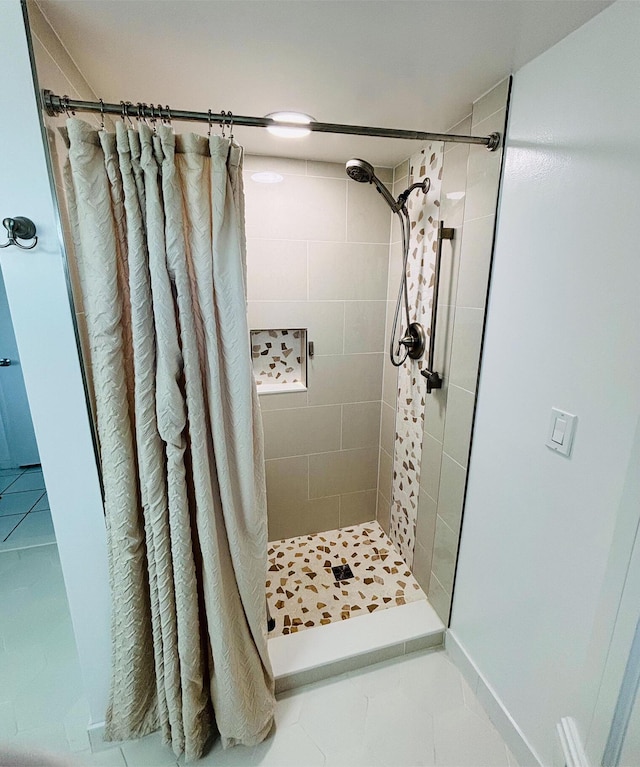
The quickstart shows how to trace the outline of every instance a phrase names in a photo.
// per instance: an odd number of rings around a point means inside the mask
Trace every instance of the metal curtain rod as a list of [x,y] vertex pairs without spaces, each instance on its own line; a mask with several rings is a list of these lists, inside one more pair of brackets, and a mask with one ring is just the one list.
[[[229,113],[219,113],[176,110],[166,107],[150,105],[143,103],[133,104],[129,102],[111,103],[76,100],[65,96],[61,97],[45,89],[42,93],[42,103],[48,115],[55,116],[63,113],[88,112],[154,120],[177,120],[217,124],[266,128],[272,126],[298,128],[302,127],[300,123],[283,122],[266,117],[256,117],[233,115]],[[500,133],[493,133],[485,137],[469,136],[385,128],[316,122],[302,126],[316,132],[357,135],[427,141],[437,141],[483,145],[490,151],[494,151],[499,147],[501,138]]]

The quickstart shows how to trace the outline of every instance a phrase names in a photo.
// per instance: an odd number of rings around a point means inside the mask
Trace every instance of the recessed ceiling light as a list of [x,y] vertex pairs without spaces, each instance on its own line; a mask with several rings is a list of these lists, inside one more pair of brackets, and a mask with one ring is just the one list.
[[[274,112],[265,116],[275,121],[293,123],[297,123],[303,126],[313,122],[314,118],[306,114],[295,112]],[[268,126],[267,131],[277,136],[290,138],[294,138],[306,136],[311,132],[309,128],[303,127],[298,128],[292,127]]]
[[279,173],[267,171],[257,172],[252,174],[251,177],[252,180],[259,183],[271,184],[276,183],[283,181],[283,176]]

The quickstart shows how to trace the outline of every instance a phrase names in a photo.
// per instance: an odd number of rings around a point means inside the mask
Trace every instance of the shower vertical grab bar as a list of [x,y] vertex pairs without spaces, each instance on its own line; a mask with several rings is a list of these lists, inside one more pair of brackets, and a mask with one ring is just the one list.
[[427,379],[427,393],[431,393],[433,389],[438,389],[442,388],[443,379],[437,372],[433,370],[434,364],[436,333],[437,315],[439,291],[441,266],[442,246],[443,240],[452,240],[454,236],[454,229],[450,228],[444,227],[444,223],[441,219],[438,226],[436,257],[434,273],[434,285],[432,301],[429,346],[426,368],[421,370],[421,375]]

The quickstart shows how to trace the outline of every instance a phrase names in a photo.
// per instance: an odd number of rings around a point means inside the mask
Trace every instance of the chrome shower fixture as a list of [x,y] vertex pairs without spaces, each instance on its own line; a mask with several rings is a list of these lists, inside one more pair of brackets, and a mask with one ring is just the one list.
[[354,158],[346,162],[346,173],[353,180],[360,183],[373,183],[378,191],[383,197],[394,213],[397,213],[405,208],[407,200],[412,191],[416,189],[421,189],[424,194],[428,193],[430,186],[430,179],[427,177],[421,182],[414,183],[400,194],[397,201],[393,197],[391,193],[388,189],[375,174],[374,167],[368,162],[359,158]]
[[378,191],[383,197],[394,213],[396,213],[402,208],[401,204],[394,199],[391,193],[375,174],[373,166],[365,160],[354,158],[346,162],[346,173],[351,179],[360,183],[373,183]]
[[[418,322],[411,322],[407,282],[407,266],[409,250],[410,226],[410,218],[406,200],[414,190],[419,189],[426,195],[430,188],[430,180],[427,176],[423,181],[414,183],[401,193],[396,201],[388,189],[376,176],[373,166],[365,160],[354,158],[346,162],[346,173],[352,179],[360,183],[373,183],[393,212],[399,216],[402,232],[403,258],[403,272],[393,322],[389,353],[391,363],[398,368],[408,358],[419,359],[424,355],[426,344],[426,335],[424,327]],[[403,299],[406,328],[396,343],[400,309]]]

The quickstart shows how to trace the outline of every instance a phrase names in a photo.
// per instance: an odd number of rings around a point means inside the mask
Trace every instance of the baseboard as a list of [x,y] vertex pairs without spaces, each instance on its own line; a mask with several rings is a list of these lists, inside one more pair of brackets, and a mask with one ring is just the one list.
[[445,635],[445,648],[449,656],[460,671],[475,694],[492,722],[515,757],[520,767],[544,767],[542,761],[524,735],[499,697],[484,677],[452,631],[448,629]]
[[589,763],[584,748],[577,725],[574,719],[570,717],[563,717],[557,725],[557,730],[560,754],[558,754],[557,764],[567,767],[589,767]]
[[117,743],[104,741],[105,721],[88,725],[87,732],[90,744],[91,752],[95,753],[113,748],[118,745]]

